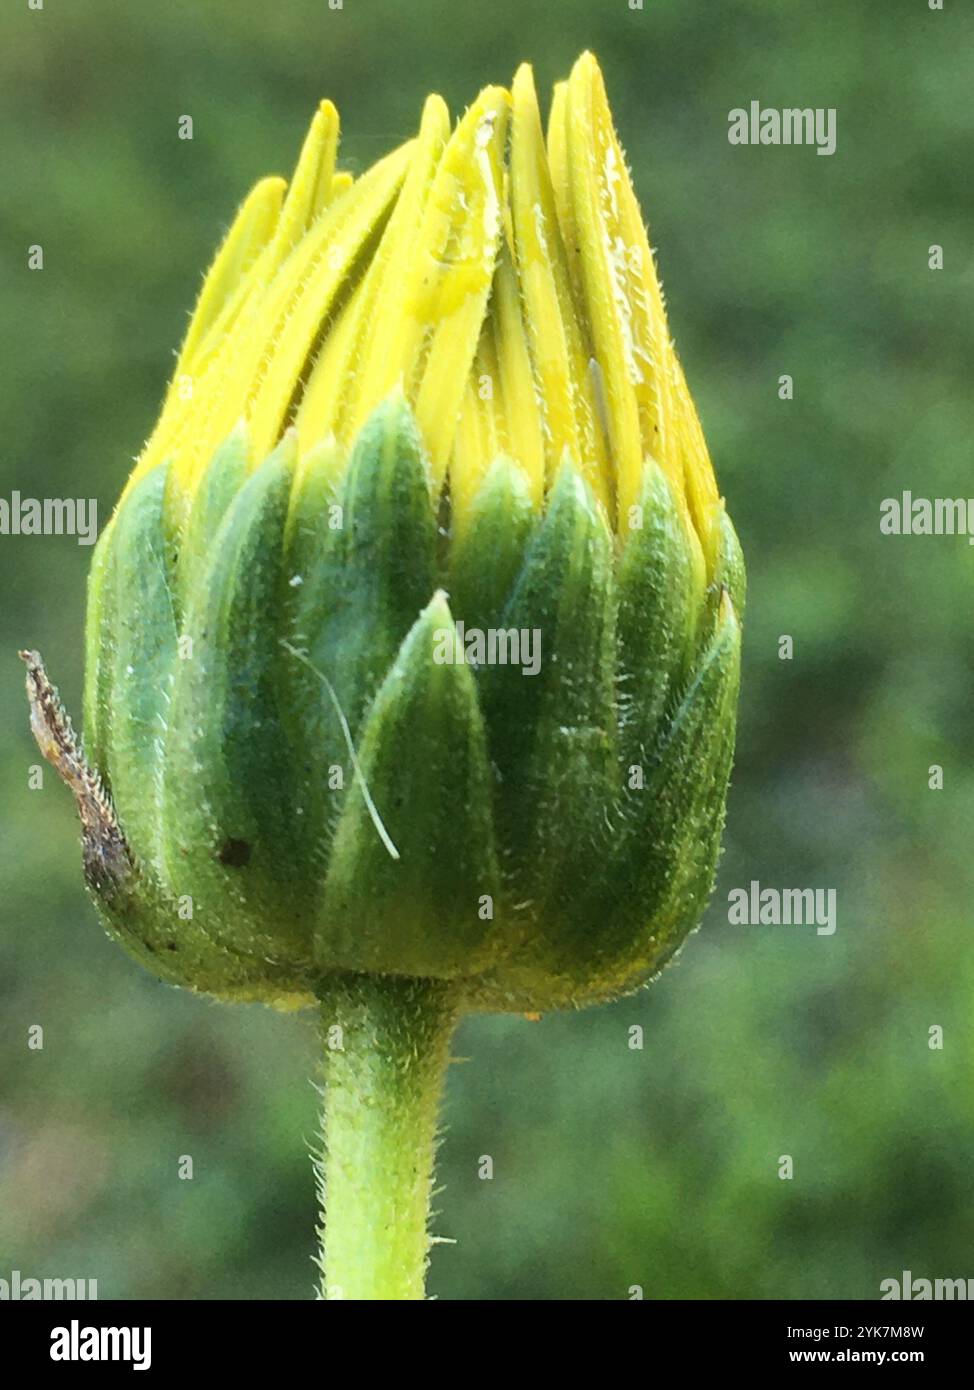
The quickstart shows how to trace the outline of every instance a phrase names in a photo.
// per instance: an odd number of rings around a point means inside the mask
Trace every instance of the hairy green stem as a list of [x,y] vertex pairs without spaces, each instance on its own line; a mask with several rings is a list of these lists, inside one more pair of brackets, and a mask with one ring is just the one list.
[[448,1059],[449,1044],[458,1016],[456,992],[444,982],[373,975],[348,975],[327,979],[320,993],[326,1081],[323,1128],[322,1223],[322,1296],[330,1299],[383,1300],[422,1300],[430,1239],[428,1227],[439,1100]]

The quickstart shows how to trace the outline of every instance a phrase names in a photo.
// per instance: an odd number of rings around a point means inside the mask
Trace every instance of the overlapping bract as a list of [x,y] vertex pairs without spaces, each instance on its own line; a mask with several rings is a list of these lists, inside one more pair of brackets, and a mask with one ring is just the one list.
[[[301,1003],[336,969],[462,980],[469,1007],[534,1009],[584,1003],[633,987],[662,964],[701,916],[718,853],[736,715],[743,566],[669,334],[651,253],[593,57],[585,54],[554,98],[546,146],[529,68],[519,70],[511,92],[488,87],[451,133],[443,102],[429,98],[418,137],[354,181],[335,171],[337,115],[327,102],[316,115],[291,186],[265,179],[247,199],[205,283],[161,417],[96,553],[90,592],[85,748],[108,788],[138,870],[101,898],[113,932],[164,978],[217,994]],[[540,670],[437,660],[443,637],[459,621],[469,629],[539,633]]]

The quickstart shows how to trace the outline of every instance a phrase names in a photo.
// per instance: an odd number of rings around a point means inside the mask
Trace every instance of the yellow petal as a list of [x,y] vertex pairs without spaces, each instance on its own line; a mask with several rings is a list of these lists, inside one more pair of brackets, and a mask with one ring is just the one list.
[[271,177],[260,181],[244,201],[205,278],[151,442],[151,457],[148,446],[143,456],[148,461],[136,469],[138,477],[169,455],[178,422],[186,412],[195,389],[195,380],[208,356],[223,339],[249,292],[251,272],[266,250],[278,221],[286,184],[283,179]]
[[266,342],[259,367],[259,385],[251,391],[250,419],[256,450],[269,449],[276,441],[317,335],[332,308],[337,293],[346,285],[360,256],[389,212],[401,184],[413,149],[412,142],[371,168],[344,197],[327,209],[282,268],[260,312],[256,337]]
[[308,228],[331,199],[340,124],[337,110],[330,101],[324,100],[320,104],[309,129],[282,210],[274,241],[275,260],[280,263],[300,240]]
[[539,111],[531,69],[523,64],[514,79],[511,154],[511,205],[518,270],[530,343],[545,419],[546,474],[551,485],[566,449],[591,485],[602,505],[612,514],[613,486],[589,369],[590,352],[577,321],[551,181],[546,158]]
[[174,380],[185,373],[192,374],[196,350],[216,323],[260,254],[271,239],[279,220],[286,184],[283,178],[269,177],[260,181],[244,201],[206,276],[177,364]]
[[511,248],[505,235],[501,242],[490,310],[484,323],[470,378],[466,386],[449,470],[452,519],[457,535],[463,531],[483,481],[501,453],[523,474],[525,492],[538,510],[542,505],[545,487],[545,449],[542,417],[521,308],[520,291],[513,265]]
[[579,249],[579,272],[605,389],[621,516],[639,499],[644,455],[651,455],[661,463],[685,500],[708,558],[713,556],[712,514],[717,493],[700,426],[670,339],[662,295],[644,223],[612,121],[600,70],[592,54],[583,54],[572,71],[566,102],[566,131],[570,213]]
[[568,81],[561,81],[554,85],[547,134],[547,153],[554,198],[570,279],[577,294],[581,294],[580,248],[573,214],[568,143]]
[[280,184],[288,190],[272,235],[252,265],[250,274],[243,278],[207,337],[193,364],[194,374],[201,375],[223,343],[231,325],[245,303],[262,294],[292,250],[326,205],[352,186],[351,175],[334,174],[339,128],[338,112],[330,101],[322,101],[304,143],[290,185]]
[[325,437],[337,437],[341,420],[347,417],[347,403],[354,386],[357,354],[365,327],[369,320],[369,304],[373,297],[369,287],[375,262],[356,287],[334,324],[327,333],[311,368],[295,419],[303,452]]
[[681,365],[674,349],[671,353],[671,399],[673,407],[673,431],[676,451],[681,463],[688,507],[706,557],[708,573],[712,573],[716,563],[719,535],[719,518],[720,496],[699,416],[687,386]]
[[332,200],[336,199],[346,193],[352,186],[354,182],[354,178],[353,174],[347,171],[338,171],[333,175],[332,182]]
[[509,99],[504,88],[485,88],[461,121],[443,152],[427,200],[400,311],[387,327],[381,300],[376,309],[386,337],[384,361],[376,352],[355,423],[373,400],[381,399],[400,380],[414,410],[429,451],[434,485],[439,487],[447,470],[462,399],[486,311],[502,227],[502,167]]
[[365,278],[324,343],[304,391],[296,422],[303,447],[332,432],[348,443],[358,424],[385,395],[390,326],[401,319],[407,276],[416,256],[416,244],[429,189],[449,134],[449,115],[443,99],[432,95],[425,104],[420,130],[401,192]]
[[612,137],[611,124],[598,69],[590,54],[577,61],[570,78],[567,105],[567,133],[571,210],[578,243],[584,301],[605,394],[605,408],[621,514],[640,497],[644,446],[637,386],[645,386],[651,369],[643,322],[636,302],[642,287],[635,282],[632,247],[623,233],[619,200],[620,170]]
[[453,452],[450,467],[450,497],[454,534],[460,533],[469,514],[472,501],[496,453],[496,431],[492,431],[490,414],[479,394],[478,374],[472,374],[465,385],[453,445]]
[[524,321],[520,288],[514,270],[511,251],[505,239],[501,247],[495,279],[494,298],[486,327],[497,388],[495,392],[495,410],[501,417],[498,433],[501,448],[516,462],[525,476],[532,501],[540,508],[545,488],[545,446],[544,423],[539,403],[538,390],[530,358],[527,328]]
[[[263,459],[277,441],[287,421],[289,408],[316,336],[332,308],[337,293],[346,285],[363,251],[387,212],[401,181],[411,148],[407,145],[373,166],[345,195],[326,208],[265,288],[259,282],[195,388],[193,397],[168,446],[174,460],[172,506],[178,509],[190,495],[215,447],[242,414],[250,426],[255,464]],[[151,466],[152,441],[146,452]],[[147,467],[144,456],[137,473]]]

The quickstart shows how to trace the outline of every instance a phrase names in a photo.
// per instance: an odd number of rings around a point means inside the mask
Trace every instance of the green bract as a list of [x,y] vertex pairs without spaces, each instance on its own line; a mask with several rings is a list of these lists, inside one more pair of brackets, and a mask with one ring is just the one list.
[[134,865],[95,886],[96,897],[116,937],[163,978],[213,994],[288,1004],[309,1003],[334,971],[458,980],[469,1009],[540,1010],[607,999],[644,981],[670,957],[700,917],[713,882],[734,738],[744,574],[733,528],[724,517],[716,576],[706,590],[695,584],[685,524],[662,469],[647,468],[641,525],[617,542],[581,475],[566,456],[541,517],[532,512],[515,469],[500,458],[482,484],[461,538],[452,543],[438,526],[422,443],[409,406],[398,396],[379,407],[359,432],[346,471],[332,467],[296,493],[291,436],[247,477],[247,431],[237,429],[207,468],[181,540],[167,534],[165,465],[150,473],[127,495],[96,551],[90,594],[85,743],[112,802]]

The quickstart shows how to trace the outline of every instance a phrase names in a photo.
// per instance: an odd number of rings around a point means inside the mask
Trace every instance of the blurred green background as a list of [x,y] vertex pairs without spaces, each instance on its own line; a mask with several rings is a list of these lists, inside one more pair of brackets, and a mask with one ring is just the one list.
[[[933,498],[972,494],[971,50],[974,22],[961,4],[705,0],[558,0],[349,0],[336,12],[323,0],[168,0],[167,5],[17,0],[0,20],[2,495],[97,496],[104,522],[152,421],[203,270],[238,200],[260,174],[289,171],[318,98],[331,95],[343,113],[345,165],[358,169],[413,130],[426,91],[440,89],[457,112],[486,81],[505,81],[529,57],[545,90],[587,45],[599,55],[663,272],[674,331],[748,559],[751,583],[739,755],[718,889],[702,930],[651,991],[584,1015],[464,1022],[449,1082],[436,1232],[458,1243],[435,1247],[429,1289],[442,1298],[624,1299],[634,1284],[653,1298],[875,1298],[885,1276],[971,1277],[974,1152],[971,909],[974,868],[973,552],[963,539],[881,537],[878,503],[907,489]],[[65,537],[0,537],[3,832],[0,855],[0,1275],[97,1277],[102,1298],[311,1298],[315,1207],[308,1152],[316,1127],[314,1020],[215,1005],[158,985],[105,939],[82,890],[74,806],[52,774],[34,791],[19,645],[41,648],[71,710],[80,710],[84,584],[91,552]],[[838,152],[729,146],[726,113],[755,98],[767,106],[836,107]],[[750,882],[838,890],[838,931],[728,925],[727,891]],[[27,271],[27,246],[44,245],[44,272]],[[27,1050],[27,1029],[44,1026],[44,1051]],[[194,117],[193,142],[176,139],[181,114]],[[795,378],[794,401],[777,398],[781,373]],[[194,1156],[195,1180],[177,1180],[182,1154]],[[944,245],[944,270],[927,269],[932,243]],[[779,635],[794,637],[794,660],[778,660]],[[494,1181],[477,1178],[480,1155],[493,1155]],[[927,788],[933,763],[944,766],[944,790]],[[794,1157],[794,1179],[777,1177],[782,1154]],[[644,1050],[629,1049],[631,1025],[644,1028]],[[928,1047],[930,1026],[944,1028],[943,1050]]]

